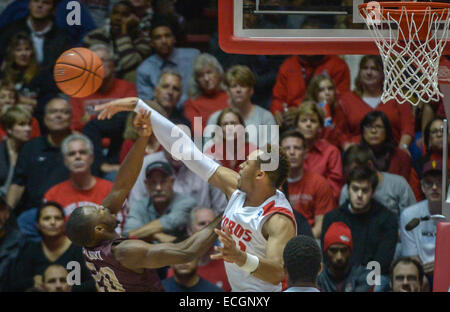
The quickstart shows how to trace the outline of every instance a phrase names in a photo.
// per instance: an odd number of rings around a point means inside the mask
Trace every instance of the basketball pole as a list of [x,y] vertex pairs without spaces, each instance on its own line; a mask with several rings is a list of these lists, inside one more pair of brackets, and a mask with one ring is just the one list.
[[443,121],[443,145],[442,178],[442,215],[446,216],[447,221],[450,221],[450,193],[447,184],[447,176],[448,176],[447,172],[448,162],[447,163],[448,155],[448,120],[445,118]]

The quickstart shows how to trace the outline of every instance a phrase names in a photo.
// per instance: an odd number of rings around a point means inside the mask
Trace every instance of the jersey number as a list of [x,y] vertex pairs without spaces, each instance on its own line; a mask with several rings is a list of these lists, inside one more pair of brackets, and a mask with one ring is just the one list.
[[244,252],[246,251],[246,245],[241,241],[240,240],[238,244],[240,249],[240,250]]
[[106,292],[104,291],[113,292],[125,292],[123,287],[118,280],[114,272],[111,268],[107,267],[101,267],[98,272],[95,267],[92,263],[86,261],[86,267],[90,270],[93,277],[96,283],[97,287],[100,292]]

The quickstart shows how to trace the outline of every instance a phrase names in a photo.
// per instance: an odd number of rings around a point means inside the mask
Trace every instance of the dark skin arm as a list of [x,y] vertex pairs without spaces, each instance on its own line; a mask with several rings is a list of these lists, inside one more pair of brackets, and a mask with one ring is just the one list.
[[116,214],[122,207],[124,202],[135,182],[140,172],[145,154],[145,150],[152,132],[150,124],[150,114],[145,114],[139,113],[134,120],[135,127],[140,136],[126,157],[118,172],[112,189],[102,203],[102,205],[110,210],[112,214]]
[[124,266],[129,269],[134,270],[149,268],[159,268],[169,265],[189,262],[198,257],[200,257],[208,251],[217,238],[214,229],[220,225],[222,215],[218,215],[207,227],[181,242],[175,244],[171,243],[149,244],[140,240],[127,240],[122,242],[113,249],[114,257]]

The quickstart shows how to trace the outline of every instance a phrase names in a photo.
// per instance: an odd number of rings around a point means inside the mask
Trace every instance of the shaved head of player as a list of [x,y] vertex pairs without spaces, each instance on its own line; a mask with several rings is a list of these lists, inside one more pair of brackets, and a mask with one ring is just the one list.
[[[285,152],[276,145],[267,145],[260,147],[249,155],[245,162],[241,164],[239,173],[220,165],[215,161],[202,153],[187,134],[169,120],[150,107],[144,102],[138,98],[125,98],[96,106],[95,110],[100,111],[99,118],[106,119],[121,111],[151,111],[151,125],[157,139],[166,150],[171,152],[174,157],[181,160],[192,171],[204,180],[221,190],[228,198],[221,224],[221,230],[215,229],[223,246],[215,246],[216,254],[211,255],[212,259],[224,259],[228,279],[233,291],[281,291],[281,282],[284,276],[283,253],[284,247],[290,239],[296,235],[296,223],[290,203],[279,189],[288,177],[289,171],[289,161]],[[237,148],[239,156],[239,149],[245,147],[238,144]]]
[[210,223],[207,227],[185,240],[175,244],[150,244],[138,239],[122,238],[114,231],[118,223],[115,214],[120,210],[140,171],[148,140],[152,133],[150,122],[150,113],[139,112],[134,121],[134,125],[140,136],[127,156],[121,166],[112,189],[99,207],[87,206],[76,208],[71,215],[66,225],[66,233],[73,243],[83,246],[83,254],[85,262],[93,277],[99,291],[165,291],[157,274],[153,269],[169,265],[188,262],[202,255],[209,250],[217,237],[214,233],[214,228],[220,224],[220,216]]

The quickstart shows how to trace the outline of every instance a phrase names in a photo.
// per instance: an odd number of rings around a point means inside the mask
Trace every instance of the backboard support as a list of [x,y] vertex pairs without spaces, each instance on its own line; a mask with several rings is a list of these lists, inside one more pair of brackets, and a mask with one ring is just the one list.
[[[222,50],[228,53],[273,55],[274,54],[307,54],[312,55],[319,54],[323,55],[332,54],[380,54],[371,35],[367,29],[362,18],[359,13],[358,4],[372,2],[368,0],[219,0],[219,44]],[[450,44],[447,44],[444,50],[444,54],[450,55]],[[342,3],[348,4],[342,7]]]

